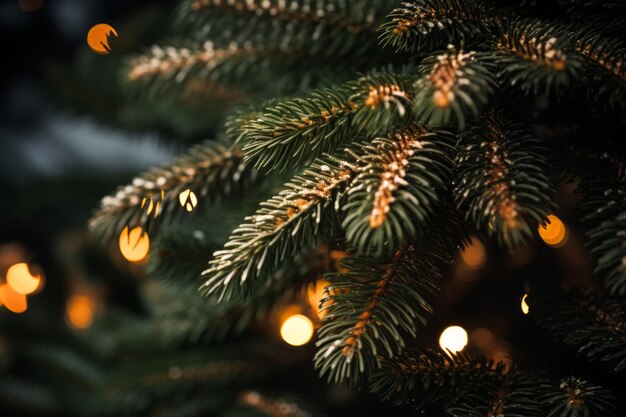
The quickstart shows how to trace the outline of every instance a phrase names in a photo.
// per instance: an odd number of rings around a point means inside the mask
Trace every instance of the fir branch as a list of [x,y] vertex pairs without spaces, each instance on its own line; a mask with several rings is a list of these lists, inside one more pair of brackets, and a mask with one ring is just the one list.
[[445,354],[440,351],[422,349],[412,350],[395,358],[383,360],[380,368],[372,373],[370,381],[370,390],[385,400],[393,400],[396,405],[410,404],[419,409],[436,401],[442,401],[446,408],[456,403],[460,396],[471,386],[478,390],[482,387],[488,392],[488,387],[504,378],[506,368],[504,364],[491,361],[462,352],[455,354]]
[[209,268],[202,273],[209,276],[201,288],[205,294],[219,294],[219,298],[229,299],[243,289],[244,294],[259,283],[264,281],[282,266],[284,262],[295,258],[305,250],[320,243],[337,227],[334,211],[338,196],[352,180],[361,168],[355,164],[333,157],[324,157],[313,163],[309,169],[286,184],[282,192],[261,204],[261,208],[234,231],[224,249],[215,253]]
[[623,31],[626,27],[626,3],[622,0],[559,0],[563,3],[571,5],[567,13],[577,26],[581,24],[585,25],[590,23],[604,32],[615,32],[615,34],[623,33]]
[[613,294],[626,295],[626,166],[623,161],[614,155],[577,152],[578,160],[586,159],[585,163],[579,164],[571,169],[568,173],[579,180],[576,191],[584,197],[582,208],[584,215],[582,221],[588,227],[585,234],[586,244],[596,262],[595,272],[603,281],[603,286]]
[[[114,195],[105,197],[89,223],[90,230],[98,238],[109,240],[118,234],[126,226],[132,227],[140,226],[146,231],[154,224],[156,219],[167,219],[185,210],[180,201],[181,193],[187,190],[194,193],[200,204],[206,204],[245,186],[256,180],[256,173],[244,163],[242,151],[236,148],[230,149],[214,141],[206,141],[191,148],[187,153],[168,165],[153,169],[135,178],[131,184],[120,187]],[[191,192],[185,195],[191,196]]]
[[395,353],[404,349],[404,332],[415,337],[418,323],[425,324],[425,316],[433,312],[427,298],[438,292],[437,281],[440,275],[434,259],[414,244],[410,243],[398,249],[390,260],[383,261],[362,257],[347,257],[341,265],[349,271],[329,277],[332,284],[327,290],[333,296],[328,299],[327,314],[319,331],[318,351],[315,357],[315,364],[321,375],[328,375],[328,380],[335,382],[347,381],[358,382],[363,376],[380,366],[380,357],[393,357]]
[[440,202],[440,194],[445,188],[451,173],[450,146],[451,140],[443,133],[435,134],[414,125],[362,146],[365,152],[362,158],[371,168],[360,173],[356,178],[347,193],[348,198],[342,209],[345,216],[342,225],[346,232],[346,239],[361,252],[376,256],[389,255],[401,244],[424,228],[429,217]]
[[527,92],[531,92],[535,94],[554,91],[563,92],[564,88],[570,85],[574,79],[578,78],[582,65],[582,61],[574,51],[565,34],[557,30],[554,26],[539,20],[522,19],[501,25],[501,33],[494,47],[493,57],[494,61],[500,68],[498,74],[500,79]]
[[339,87],[315,92],[305,98],[296,98],[266,109],[262,116],[244,126],[246,143],[244,149],[247,160],[252,161],[257,169],[284,171],[295,166],[305,163],[326,152],[332,152],[358,134],[386,133],[385,129],[408,120],[407,102],[411,94],[404,89],[410,86],[406,77],[379,74],[363,77],[356,81],[347,83]]
[[615,408],[612,402],[614,399],[613,395],[607,390],[599,386],[594,385],[580,378],[572,377],[563,379],[558,388],[551,393],[544,395],[541,399],[545,406],[544,414],[550,417],[607,416],[612,417]]
[[626,311],[623,300],[605,295],[591,293],[578,290],[572,290],[565,292],[533,291],[527,300],[530,308],[530,315],[537,321],[544,331],[548,335],[556,341],[574,349],[578,355],[582,356],[593,362],[600,364],[610,372],[619,372],[626,369]]
[[552,197],[554,193],[551,183],[547,176],[547,162],[544,156],[547,152],[522,124],[508,120],[498,112],[489,111],[481,124],[472,128],[461,137],[457,145],[457,170],[454,193],[458,207],[465,215],[466,220],[470,221],[477,229],[486,231],[490,236],[495,236],[500,244],[509,248],[518,246],[535,234],[536,230],[553,208]]
[[466,116],[477,117],[483,107],[497,88],[494,75],[489,72],[488,65],[482,62],[474,51],[465,53],[461,50],[457,52],[453,47],[448,52],[440,55],[425,58],[420,67],[421,78],[415,83],[414,113],[417,119],[425,123],[437,125],[447,125],[454,121],[462,129],[465,124]]
[[406,50],[422,52],[444,47],[449,44],[467,44],[469,40],[490,32],[495,21],[499,18],[495,10],[491,8],[481,1],[449,0],[413,0],[409,2],[403,2],[400,7],[393,10],[389,17],[391,21],[381,25],[381,39],[384,46],[392,46],[398,50]]

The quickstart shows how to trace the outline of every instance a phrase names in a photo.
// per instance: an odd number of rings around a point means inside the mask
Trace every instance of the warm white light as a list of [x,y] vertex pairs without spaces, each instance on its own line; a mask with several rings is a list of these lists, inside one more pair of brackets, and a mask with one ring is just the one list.
[[29,268],[26,263],[18,263],[9,268],[6,274],[6,280],[13,290],[21,294],[31,294],[37,290],[41,282],[41,277],[37,274],[32,275]]
[[300,346],[309,342],[313,335],[313,325],[310,319],[303,315],[297,314],[291,316],[285,320],[281,327],[280,332],[283,339],[289,344],[295,346]]
[[464,349],[468,342],[468,336],[466,331],[462,327],[458,326],[450,326],[443,331],[440,337],[439,342],[441,348],[446,351],[454,352],[458,352]]
[[150,243],[148,233],[143,231],[142,227],[136,227],[129,231],[128,227],[125,227],[121,233],[119,239],[119,247],[122,254],[128,261],[134,262],[138,262],[144,259],[148,255]]
[[185,208],[189,213],[197,206],[198,202],[197,196],[194,192],[189,189],[186,189],[179,194],[179,201],[181,206]]
[[527,294],[526,294],[522,297],[521,304],[521,309],[522,311],[525,315],[529,313],[529,307],[526,301],[527,297]]

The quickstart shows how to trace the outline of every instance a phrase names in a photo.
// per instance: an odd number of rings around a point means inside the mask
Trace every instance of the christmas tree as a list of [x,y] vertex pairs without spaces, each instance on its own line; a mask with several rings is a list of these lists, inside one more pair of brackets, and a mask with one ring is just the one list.
[[[145,21],[168,22],[166,33],[150,47],[126,34],[148,23],[137,18],[111,42],[110,55],[88,55],[72,69],[50,70],[50,80],[72,79],[84,94],[63,94],[66,102],[99,114],[83,102],[90,94],[119,103],[115,115],[104,118],[130,130],[158,129],[193,145],[178,158],[137,176],[104,198],[89,222],[90,235],[116,257],[140,263],[129,270],[144,277],[139,313],[107,306],[88,330],[45,347],[12,331],[5,338],[24,349],[7,367],[0,396],[16,401],[9,409],[33,413],[92,415],[235,415],[400,414],[426,409],[427,415],[484,416],[618,416],[625,410],[620,390],[626,363],[626,170],[619,144],[623,140],[626,109],[626,3],[606,0],[545,2],[445,0],[185,0],[172,12]],[[15,378],[21,361],[35,361],[51,371]],[[97,67],[104,79],[91,77]]]

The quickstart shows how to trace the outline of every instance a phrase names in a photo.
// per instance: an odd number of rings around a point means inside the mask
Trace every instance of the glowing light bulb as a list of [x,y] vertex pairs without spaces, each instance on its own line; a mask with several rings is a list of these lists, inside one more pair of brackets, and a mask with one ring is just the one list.
[[464,248],[461,252],[461,257],[464,263],[469,267],[473,269],[479,268],[483,266],[486,260],[486,251],[484,246],[480,240],[476,237],[472,237],[469,245]]
[[521,309],[523,313],[525,315],[529,313],[529,306],[526,301],[528,295],[526,294],[525,293],[521,300]]
[[449,351],[454,353],[460,351],[464,349],[468,342],[468,336],[466,331],[462,327],[458,326],[450,326],[443,331],[439,339],[439,343],[441,348],[445,351]]
[[189,189],[186,189],[179,194],[179,201],[181,206],[185,208],[189,213],[197,206],[198,202],[197,196],[194,192]]
[[9,286],[16,292],[26,295],[33,293],[37,290],[41,283],[41,276],[37,274],[32,275],[29,268],[26,263],[18,263],[9,268],[6,274],[6,280]]
[[17,314],[25,312],[27,309],[27,300],[26,295],[15,291],[13,289],[11,286],[5,283],[5,284],[0,285],[0,305],[3,304],[10,311]]
[[320,303],[322,299],[329,295],[325,292],[326,287],[330,285],[329,281],[323,280],[317,280],[314,285],[311,285],[308,289],[307,299],[312,309],[317,312],[319,319],[323,318],[327,313],[327,310],[320,310]]
[[538,228],[538,232],[541,238],[544,242],[550,246],[556,247],[560,247],[566,242],[567,236],[567,229],[565,225],[557,216],[553,215],[549,215],[548,219],[550,223],[544,226],[540,225]]
[[132,262],[138,262],[144,259],[148,254],[150,243],[148,234],[140,227],[136,227],[129,231],[126,226],[121,233],[119,239],[119,247],[121,252],[125,259]]
[[73,295],[68,300],[66,306],[66,317],[69,325],[77,329],[84,329],[90,327],[93,322],[95,303],[90,297],[83,295]]
[[280,334],[284,341],[293,346],[301,346],[309,342],[313,335],[313,325],[310,319],[303,315],[297,314],[291,316],[285,320],[280,329]]
[[119,35],[113,27],[109,25],[104,23],[100,23],[93,26],[89,31],[87,35],[87,43],[91,49],[95,52],[99,54],[108,54],[112,51],[109,45],[109,37],[113,35],[113,36],[117,37]]

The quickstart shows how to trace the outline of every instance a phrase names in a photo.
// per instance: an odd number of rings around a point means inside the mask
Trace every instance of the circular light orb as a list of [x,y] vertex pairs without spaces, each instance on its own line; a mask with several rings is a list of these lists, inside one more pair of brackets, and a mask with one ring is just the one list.
[[521,300],[521,309],[523,313],[525,315],[529,313],[529,306],[526,301],[528,295],[526,294],[525,293]]
[[90,297],[83,295],[73,295],[68,300],[66,306],[66,315],[68,323],[73,327],[77,329],[85,329],[91,326],[93,322],[94,310],[94,302]]
[[9,286],[16,292],[26,295],[30,294],[36,291],[41,283],[41,276],[37,274],[33,275],[26,263],[18,263],[9,268],[6,274],[6,280]]
[[540,225],[538,228],[538,232],[541,238],[547,245],[555,247],[559,247],[563,245],[566,241],[567,235],[567,229],[565,225],[557,216],[553,215],[548,216],[549,223],[544,226]]
[[441,348],[445,351],[449,351],[454,353],[460,351],[464,349],[468,342],[468,336],[466,331],[462,327],[458,326],[450,326],[443,331],[439,339],[439,344]]
[[310,341],[313,335],[313,325],[310,319],[303,315],[297,314],[291,316],[285,320],[281,327],[280,332],[281,336],[285,342],[293,346],[301,346]]
[[179,194],[179,201],[181,206],[185,208],[189,213],[197,206],[198,202],[197,196],[194,192],[189,189],[186,189]]
[[0,305],[3,305],[10,311],[17,314],[22,313],[26,311],[28,306],[27,301],[26,295],[14,291],[12,287],[5,283],[5,284],[0,285]]
[[482,267],[485,263],[486,259],[486,251],[484,246],[482,242],[476,237],[472,237],[469,245],[464,248],[461,252],[461,258],[464,263],[470,268],[475,269]]
[[94,52],[98,54],[109,54],[111,51],[108,41],[111,34],[117,37],[118,35],[116,31],[113,27],[109,25],[104,23],[100,23],[93,26],[89,31],[87,35],[87,43]]
[[150,244],[148,233],[143,231],[142,227],[136,227],[129,231],[128,227],[125,227],[121,233],[119,239],[119,247],[121,252],[125,259],[132,262],[138,262],[144,259],[148,255]]

